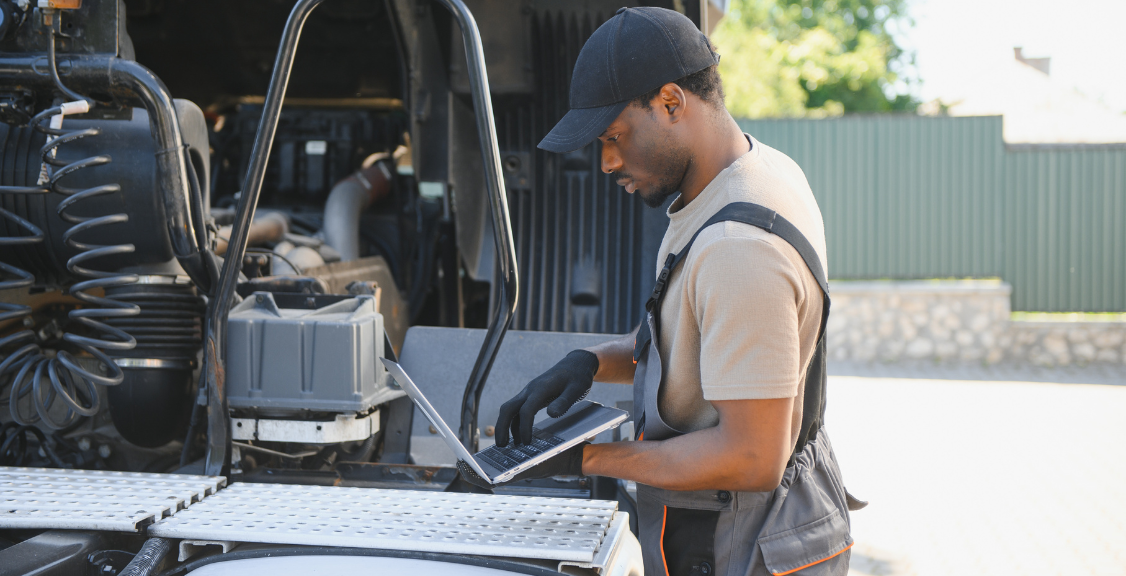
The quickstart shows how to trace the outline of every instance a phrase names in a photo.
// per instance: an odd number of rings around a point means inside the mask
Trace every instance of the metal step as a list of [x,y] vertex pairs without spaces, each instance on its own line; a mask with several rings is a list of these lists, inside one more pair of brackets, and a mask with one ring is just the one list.
[[174,514],[212,494],[225,485],[225,478],[219,477],[78,470],[0,467],[0,528],[75,529],[121,531],[131,532],[160,519]]
[[159,537],[287,544],[356,547],[545,559],[588,563],[593,562],[613,521],[618,503],[611,501],[582,500],[338,487],[236,483],[186,510],[150,525],[148,534]]

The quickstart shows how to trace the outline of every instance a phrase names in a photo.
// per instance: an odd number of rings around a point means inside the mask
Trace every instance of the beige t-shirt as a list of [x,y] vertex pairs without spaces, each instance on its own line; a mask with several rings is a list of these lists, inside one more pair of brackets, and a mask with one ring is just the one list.
[[[715,426],[720,418],[710,401],[796,397],[791,437],[795,439],[800,426],[805,372],[815,348],[823,304],[821,289],[797,251],[784,240],[755,226],[727,221],[713,225],[702,231],[669,283],[661,311],[659,351],[663,362],[663,383],[658,401],[663,419],[679,430],[688,432]],[[680,251],[708,219],[731,202],[752,202],[772,209],[797,227],[811,243],[827,273],[826,246],[822,216],[802,170],[788,156],[749,137],[752,149],[726,168],[686,207],[678,197],[669,208],[670,225],[664,237],[657,262],[658,275],[668,253]]]

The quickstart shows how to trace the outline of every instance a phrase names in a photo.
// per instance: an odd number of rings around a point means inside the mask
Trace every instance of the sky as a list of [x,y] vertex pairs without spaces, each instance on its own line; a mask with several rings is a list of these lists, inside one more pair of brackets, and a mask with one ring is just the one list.
[[1118,112],[1126,112],[1126,0],[908,0],[909,13],[916,25],[893,31],[900,46],[916,54],[917,75],[923,82],[913,90],[925,102],[955,90],[968,67],[989,65],[1002,59],[1013,59],[1013,46],[1021,46],[1026,57],[1051,57],[1051,76]]

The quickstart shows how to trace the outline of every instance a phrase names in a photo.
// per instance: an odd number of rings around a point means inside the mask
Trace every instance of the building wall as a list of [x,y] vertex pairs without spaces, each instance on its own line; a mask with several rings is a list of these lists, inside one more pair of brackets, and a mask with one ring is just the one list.
[[1000,278],[1012,286],[1012,309],[1020,311],[1126,312],[1126,145],[1006,146],[1001,137],[1002,117],[923,117],[912,115],[877,115],[814,120],[799,119],[739,121],[743,128],[762,142],[790,155],[804,170],[824,215],[829,253],[828,276],[838,279]]

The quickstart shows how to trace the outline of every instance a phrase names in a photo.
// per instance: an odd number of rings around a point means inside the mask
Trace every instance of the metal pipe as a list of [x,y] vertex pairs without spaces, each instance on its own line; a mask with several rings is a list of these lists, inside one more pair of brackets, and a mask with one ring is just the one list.
[[208,310],[203,370],[201,376],[208,391],[208,443],[205,461],[205,473],[209,475],[226,475],[229,471],[231,442],[228,404],[225,392],[224,346],[227,328],[227,316],[233,297],[238,274],[246,249],[249,230],[259,198],[267,163],[274,139],[282,105],[293,65],[294,56],[303,26],[312,10],[324,0],[298,0],[291,11],[282,35],[263,109],[242,190],[223,267]]
[[[206,268],[203,263],[198,238],[191,215],[191,196],[189,180],[189,168],[178,116],[170,93],[161,80],[147,68],[133,61],[115,58],[110,60],[109,72],[112,83],[126,88],[138,96],[150,114],[151,129],[158,146],[156,154],[161,195],[165,208],[167,223],[174,253],[179,261],[189,263],[184,268],[202,272],[191,275],[198,285],[200,277],[206,277]],[[199,288],[206,293],[215,280],[211,278]]]
[[484,386],[518,302],[518,275],[514,243],[491,102],[491,97],[482,43],[477,25],[470,11],[461,0],[439,0],[454,16],[461,30],[464,47],[487,189],[489,194],[500,276],[501,299],[507,306],[499,306],[494,310],[486,336],[464,392],[459,433],[462,443],[473,453],[478,447],[477,415]]
[[385,162],[378,162],[369,167],[359,170],[336,183],[331,190],[325,204],[323,216],[323,227],[326,243],[340,253],[341,261],[346,262],[359,259],[361,255],[360,244],[362,215],[371,205],[384,197],[390,192],[392,179],[391,171]]

